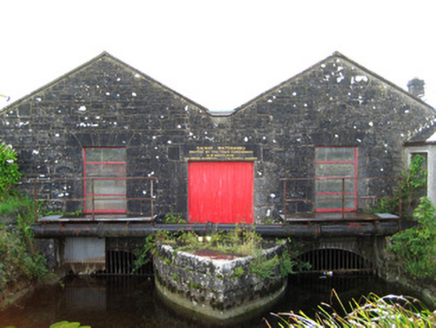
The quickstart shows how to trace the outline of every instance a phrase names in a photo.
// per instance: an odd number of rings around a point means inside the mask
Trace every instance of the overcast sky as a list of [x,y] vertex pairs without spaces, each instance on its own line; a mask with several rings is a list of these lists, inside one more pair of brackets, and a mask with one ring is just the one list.
[[248,0],[212,0],[136,1],[86,0],[64,1],[31,0],[27,1],[9,0],[0,3],[0,94],[10,96],[9,102],[0,96],[0,107],[9,104],[81,65],[105,51],[196,102],[212,110],[232,110],[263,92],[288,79],[337,51],[405,89],[408,81],[416,76],[426,81],[426,102],[436,107],[436,5],[435,1],[371,0],[360,1],[344,0],[270,0],[266,1]]

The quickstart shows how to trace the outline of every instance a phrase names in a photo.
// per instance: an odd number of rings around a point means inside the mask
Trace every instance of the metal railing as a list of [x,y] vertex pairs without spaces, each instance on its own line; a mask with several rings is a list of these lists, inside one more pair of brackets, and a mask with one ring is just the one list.
[[[104,214],[105,221],[111,220],[111,216],[119,215],[112,220],[119,221],[122,215],[127,218],[137,216],[137,220],[154,218],[154,203],[155,199],[154,190],[155,184],[158,180],[154,177],[124,177],[122,178],[76,178],[32,179],[28,181],[33,187],[34,212],[35,222],[40,222],[39,213],[39,208],[41,204],[51,203],[47,210],[66,213],[66,205],[78,202],[82,204],[78,206],[70,206],[75,211],[83,213],[82,217],[70,219],[76,221],[80,220],[93,221],[97,221],[101,218],[100,214]],[[126,185],[126,194],[102,194],[95,193],[95,186],[98,181],[125,181]],[[109,202],[126,201],[125,209],[118,211],[99,211],[96,206],[97,202]],[[140,210],[133,210],[144,207],[143,202],[148,202],[148,207],[147,214]],[[90,186],[91,192],[86,194],[86,186]],[[63,221],[68,221],[68,214]],[[73,198],[67,197],[65,197],[73,194]],[[45,218],[43,222],[50,221]],[[136,201],[136,206],[131,203]]]
[[[346,212],[370,210],[371,206],[383,199],[387,200],[390,199],[398,201],[398,215],[401,217],[403,210],[401,187],[402,181],[402,177],[368,177],[364,178],[348,177],[323,177],[321,178],[284,178],[279,180],[283,185],[283,200],[284,218],[286,219],[291,212],[287,209],[290,204],[296,205],[300,204],[311,204],[307,206],[301,206],[305,209],[293,211],[292,213],[325,212],[341,212],[344,220]],[[336,182],[336,186],[341,186],[333,191],[336,192],[317,192],[317,185],[321,182]],[[320,208],[316,205],[330,201],[335,201],[341,205],[336,206],[332,209]],[[350,202],[354,202],[354,207],[347,206]],[[350,185],[353,187],[350,192]]]

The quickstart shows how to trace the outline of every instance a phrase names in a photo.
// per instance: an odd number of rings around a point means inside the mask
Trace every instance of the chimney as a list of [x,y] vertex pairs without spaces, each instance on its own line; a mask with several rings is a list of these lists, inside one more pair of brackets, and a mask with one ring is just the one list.
[[415,96],[419,98],[421,98],[425,95],[424,86],[424,80],[421,80],[417,78],[415,78],[410,81],[407,84],[409,92],[410,93]]

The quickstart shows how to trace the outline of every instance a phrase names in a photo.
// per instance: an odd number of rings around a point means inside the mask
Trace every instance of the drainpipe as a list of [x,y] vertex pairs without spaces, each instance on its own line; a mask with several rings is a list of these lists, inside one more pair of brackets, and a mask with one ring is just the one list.
[[[42,238],[77,237],[97,237],[101,238],[114,237],[145,237],[160,230],[164,230],[175,233],[181,230],[189,231],[193,231],[201,235],[214,230],[221,231],[234,230],[236,225],[228,224],[163,224],[141,223],[106,223],[102,222],[94,223],[73,223],[51,223],[37,224],[32,227],[35,238]],[[379,236],[390,235],[402,229],[401,223],[396,220],[390,221],[358,222],[343,222],[335,224],[295,224],[273,225],[265,225],[245,226],[248,228],[254,227],[256,232],[265,237],[274,237],[283,238],[292,237],[305,238],[367,236]]]

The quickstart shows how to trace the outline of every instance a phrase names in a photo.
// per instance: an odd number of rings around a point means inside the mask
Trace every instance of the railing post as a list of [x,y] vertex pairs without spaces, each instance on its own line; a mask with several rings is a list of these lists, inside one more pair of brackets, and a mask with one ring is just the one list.
[[151,179],[150,192],[151,196],[150,194],[151,202],[151,218],[152,220],[154,215],[153,202],[153,179]]
[[399,181],[399,203],[398,201],[399,207],[399,216],[401,220],[402,214],[402,187],[401,189],[402,183],[402,179],[400,176]]
[[36,179],[34,179],[33,189],[34,201],[34,213],[35,223],[39,222],[38,221],[37,204],[37,194]]
[[91,178],[91,187],[92,199],[91,197],[92,203],[92,219],[94,222],[95,218],[95,203],[94,186],[94,178]]
[[342,219],[346,218],[345,217],[345,178],[342,178]]
[[284,212],[284,220],[286,223],[287,215],[287,205],[286,196],[287,190],[286,186],[287,184],[287,180],[283,180],[284,185],[283,189],[284,188],[283,192]]

